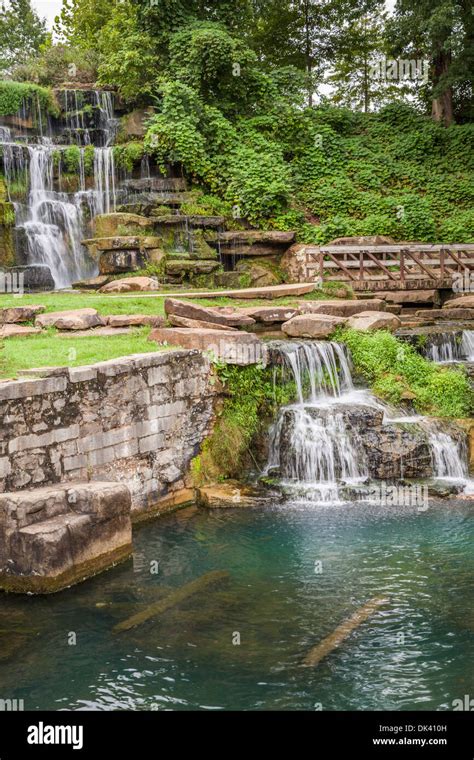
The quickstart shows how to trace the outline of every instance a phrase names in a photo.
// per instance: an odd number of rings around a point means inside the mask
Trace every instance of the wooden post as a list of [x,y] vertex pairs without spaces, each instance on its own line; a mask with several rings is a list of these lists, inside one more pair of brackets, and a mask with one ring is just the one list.
[[399,256],[400,266],[400,279],[403,283],[405,280],[405,263],[404,250],[402,249],[401,248]]

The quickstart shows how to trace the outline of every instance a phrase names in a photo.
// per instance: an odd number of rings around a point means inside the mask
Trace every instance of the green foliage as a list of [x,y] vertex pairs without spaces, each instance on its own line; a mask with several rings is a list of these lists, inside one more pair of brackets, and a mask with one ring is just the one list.
[[94,159],[95,149],[93,145],[89,145],[84,148],[83,153],[84,172],[86,176],[93,176]]
[[103,85],[116,85],[125,101],[138,104],[143,101],[148,102],[155,91],[159,61],[156,41],[139,26],[139,11],[136,4],[129,0],[125,0],[116,6],[113,14],[107,23],[101,28],[98,40],[98,48],[100,55],[98,82]]
[[376,394],[392,403],[400,403],[405,398],[411,399],[417,411],[434,416],[462,418],[472,415],[474,399],[469,380],[463,372],[439,366],[429,361],[419,354],[413,347],[384,331],[365,333],[347,329],[337,334],[336,339],[346,344],[350,350],[356,372],[363,376]]
[[132,171],[135,165],[139,163],[142,159],[144,154],[144,147],[142,142],[135,141],[128,143],[114,146],[113,150],[116,169],[122,169],[128,172]]
[[197,484],[241,476],[245,461],[252,456],[250,449],[252,442],[261,431],[266,428],[270,416],[278,406],[288,403],[295,398],[295,388],[293,383],[273,384],[273,370],[259,365],[243,367],[216,364],[216,369],[225,394],[225,400],[212,434],[205,442],[200,455],[193,462],[193,473]]
[[0,73],[9,74],[14,66],[22,63],[40,51],[41,47],[47,43],[48,37],[44,21],[40,19],[38,15],[31,5],[31,0],[9,0],[8,7],[3,2],[0,17]]
[[58,115],[59,111],[58,105],[51,90],[34,84],[11,81],[0,81],[0,116],[13,115],[19,112],[24,102],[28,103],[37,118],[39,109],[44,114],[48,113],[54,115]]
[[78,174],[80,165],[81,153],[79,147],[75,146],[69,146],[61,153],[62,161],[62,166],[65,172],[71,174]]
[[14,78],[23,81],[33,81],[39,84],[56,86],[72,80],[76,84],[94,82],[97,75],[98,55],[96,50],[85,50],[81,48],[72,47],[60,44],[54,44],[44,48],[39,55],[33,57],[14,67],[13,72]]

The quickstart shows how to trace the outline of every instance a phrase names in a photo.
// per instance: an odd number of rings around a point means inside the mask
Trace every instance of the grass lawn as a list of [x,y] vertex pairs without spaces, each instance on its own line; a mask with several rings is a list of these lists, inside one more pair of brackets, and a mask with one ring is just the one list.
[[[139,328],[127,335],[78,337],[74,333],[58,332],[52,328],[39,335],[20,338],[11,338],[4,340],[0,356],[0,378],[15,378],[19,370],[42,367],[86,365],[135,353],[145,353],[161,349],[158,345],[147,340],[150,328]],[[46,312],[71,310],[85,308],[94,308],[102,315],[121,314],[164,315],[164,296],[136,295],[112,295],[82,292],[52,292],[50,293],[28,294],[18,297],[11,295],[0,295],[0,308],[36,304],[44,305]],[[224,297],[219,298],[217,290],[214,298],[196,299],[186,295],[187,300],[203,306],[231,306],[235,307],[293,305],[302,300],[315,300],[326,299],[331,297],[319,289],[303,296],[270,300],[264,299],[247,300]],[[183,298],[178,291],[172,296]]]
[[43,334],[22,338],[11,338],[4,341],[0,357],[0,378],[15,378],[19,370],[41,367],[72,366],[86,365],[135,353],[148,353],[165,349],[154,342],[148,341],[149,327],[133,329],[131,334],[102,337],[78,337],[71,333],[59,333],[52,328]]
[[[122,314],[164,315],[164,296],[148,294],[142,295],[138,294],[114,295],[80,292],[62,292],[53,293],[26,294],[22,296],[16,296],[8,294],[0,295],[0,308],[33,304],[44,305],[46,312],[70,310],[85,308],[95,308],[101,315]],[[317,290],[303,296],[274,299],[236,299],[225,297],[219,297],[217,290],[215,298],[203,299],[193,299],[192,295],[182,296],[178,291],[169,297],[183,298],[205,306],[233,306],[237,307],[256,306],[288,305],[293,304],[300,300],[318,300],[330,298],[329,294]]]

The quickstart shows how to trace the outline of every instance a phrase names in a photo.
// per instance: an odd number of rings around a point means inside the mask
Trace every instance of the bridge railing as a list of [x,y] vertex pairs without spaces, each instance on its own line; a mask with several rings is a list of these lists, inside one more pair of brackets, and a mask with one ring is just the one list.
[[447,280],[457,273],[464,273],[474,271],[474,244],[431,244],[357,245],[336,244],[318,247],[314,246],[306,246],[307,273],[309,279],[317,278],[347,280],[354,282],[381,280],[403,283],[410,280],[426,279],[434,282]]

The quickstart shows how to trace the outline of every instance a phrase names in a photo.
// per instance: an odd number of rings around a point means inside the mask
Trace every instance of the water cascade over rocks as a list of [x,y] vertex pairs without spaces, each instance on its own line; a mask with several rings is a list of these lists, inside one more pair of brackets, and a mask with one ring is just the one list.
[[446,480],[463,487],[468,484],[467,453],[464,436],[436,431],[433,421],[418,415],[407,415],[382,405],[368,390],[354,388],[350,356],[345,346],[333,342],[276,342],[271,344],[272,359],[295,383],[297,402],[282,407],[270,431],[269,455],[264,474],[278,477],[280,486],[292,501],[326,504],[339,504],[358,490],[363,493],[363,484],[375,479],[393,482],[405,478],[432,478]]
[[[116,170],[114,165],[113,144],[119,121],[114,116],[113,94],[109,92],[93,91],[97,115],[96,128],[92,131],[84,124],[84,116],[78,98],[83,95],[74,90],[64,90],[62,94],[65,113],[63,131],[58,134],[54,132],[48,119],[38,111],[35,136],[16,132],[14,136],[10,127],[0,125],[0,137],[3,165],[7,188],[13,187],[26,180],[27,190],[25,198],[15,202],[16,228],[24,262],[28,265],[41,265],[49,268],[56,288],[65,288],[75,281],[88,278],[97,274],[98,268],[80,241],[86,237],[86,223],[96,215],[116,211]],[[61,172],[62,156],[67,147],[61,142],[65,137],[79,151],[78,188],[73,192],[64,190]],[[94,145],[93,175],[90,182],[86,182],[85,151],[89,145]]]
[[439,363],[462,362],[474,362],[474,330],[463,330],[461,334],[458,332],[445,333],[435,340],[430,341],[427,346],[425,352],[425,356],[432,361]]

